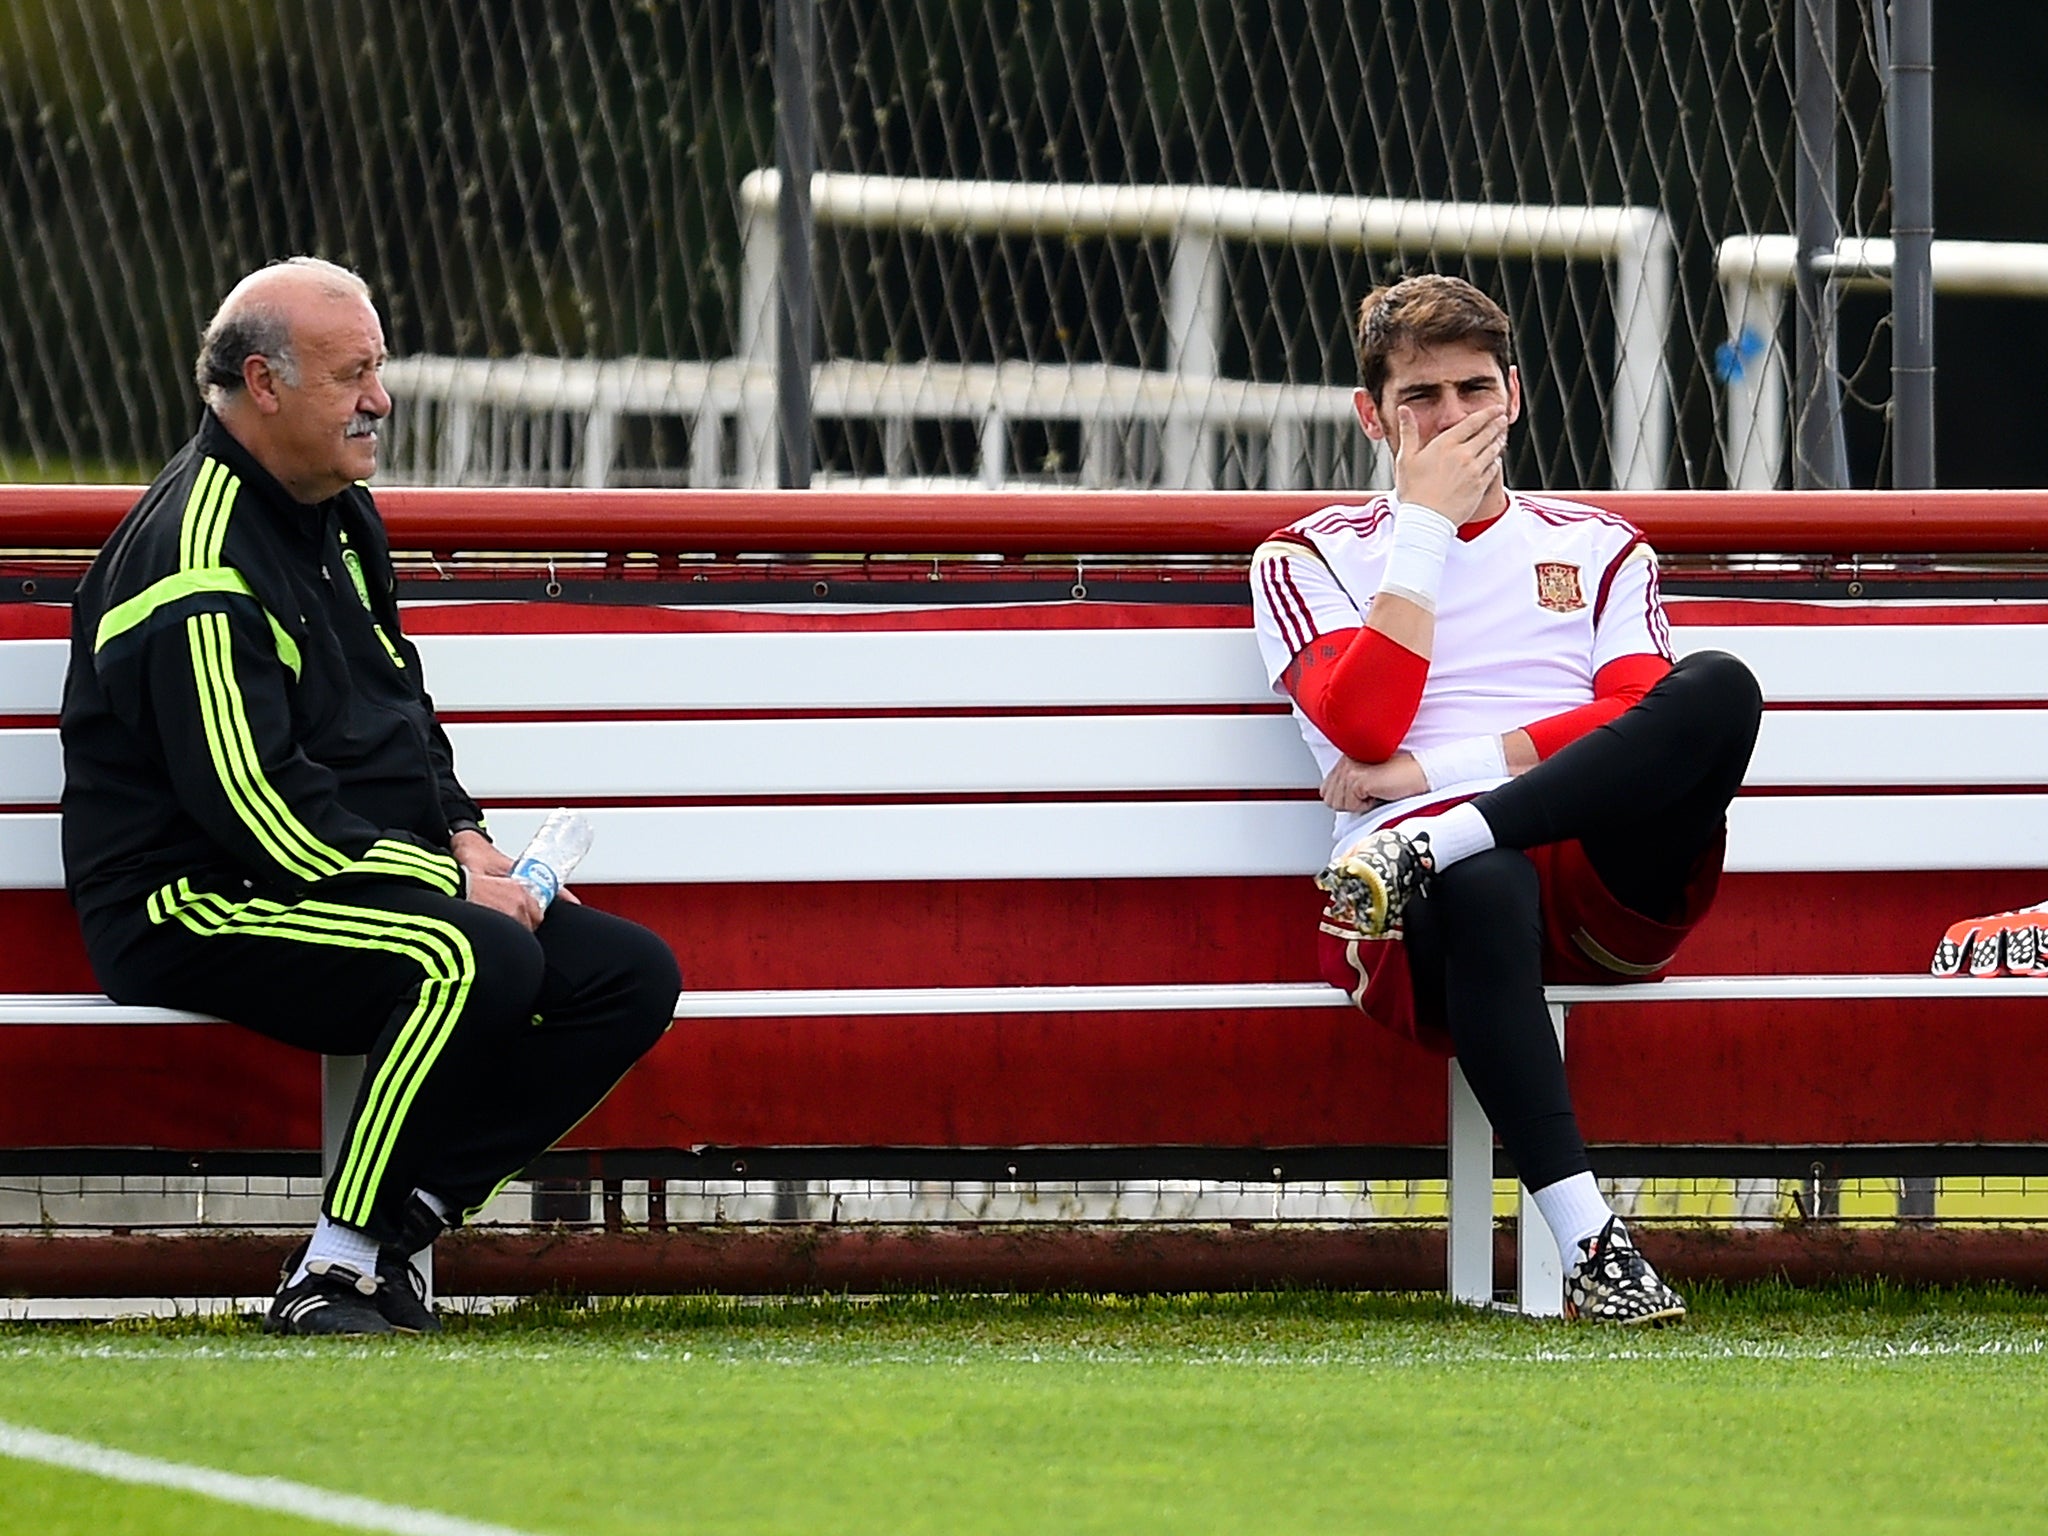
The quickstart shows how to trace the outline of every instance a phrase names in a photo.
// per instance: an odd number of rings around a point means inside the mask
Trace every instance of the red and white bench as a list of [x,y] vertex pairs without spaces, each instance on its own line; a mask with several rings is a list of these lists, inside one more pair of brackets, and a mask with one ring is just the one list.
[[[1079,603],[867,613],[447,604],[408,611],[465,780],[511,847],[557,802],[586,806],[598,836],[577,883],[587,898],[655,926],[678,949],[688,983],[671,1036],[568,1141],[602,1167],[788,1174],[1426,1176],[1450,1147],[1452,1294],[1492,1296],[1492,1137],[1458,1081],[1410,1044],[1364,1026],[1314,974],[1312,872],[1327,855],[1329,822],[1294,724],[1266,689],[1241,607]],[[1673,603],[1678,645],[1735,650],[1757,669],[1770,704],[1748,788],[1733,810],[1724,896],[1678,964],[1700,978],[1608,989],[1552,989],[1586,1130],[1603,1171],[1785,1171],[1811,1160],[1887,1173],[1995,1164],[2048,1143],[2048,1048],[2037,1025],[2048,982],[1931,982],[1923,967],[1950,919],[2048,896],[2048,797],[2028,787],[2041,770],[2048,606],[1786,604],[1715,601]],[[119,1032],[172,1017],[97,998],[58,886],[56,708],[64,661],[63,610],[0,605],[0,924],[9,935],[1,993],[0,1069],[0,1154],[16,1160],[152,1147],[215,1165],[318,1145],[317,1099],[308,1058],[202,1022]],[[1523,1305],[1557,1310],[1552,1244],[1534,1232],[1521,1244]]]

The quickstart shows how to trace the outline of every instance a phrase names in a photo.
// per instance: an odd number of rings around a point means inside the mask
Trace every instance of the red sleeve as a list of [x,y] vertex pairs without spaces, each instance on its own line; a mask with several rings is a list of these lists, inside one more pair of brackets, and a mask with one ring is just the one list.
[[1282,683],[1309,720],[1348,757],[1363,763],[1381,763],[1394,755],[1412,724],[1428,673],[1428,660],[1372,628],[1357,628],[1325,633],[1304,646],[1282,676]]
[[1672,662],[1653,654],[1632,654],[1617,658],[1601,668],[1594,679],[1594,699],[1589,703],[1523,726],[1534,745],[1539,760],[1548,758],[1564,746],[1613,719],[1638,702],[1671,668]]

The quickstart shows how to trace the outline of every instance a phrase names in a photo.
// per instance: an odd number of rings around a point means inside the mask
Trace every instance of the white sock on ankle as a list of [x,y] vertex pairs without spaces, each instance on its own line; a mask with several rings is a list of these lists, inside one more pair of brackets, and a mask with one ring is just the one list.
[[375,1275],[380,1244],[366,1232],[336,1222],[322,1214],[300,1263],[287,1282],[294,1285],[306,1277],[312,1262],[322,1260],[344,1264],[366,1277]]
[[1615,1214],[1602,1194],[1591,1172],[1581,1172],[1532,1192],[1532,1197],[1556,1240],[1564,1267],[1568,1270],[1583,1254],[1580,1244],[1599,1233]]
[[1439,814],[1402,824],[1400,830],[1412,837],[1419,833],[1428,833],[1433,866],[1440,873],[1460,860],[1496,847],[1493,831],[1472,802],[1465,802]]

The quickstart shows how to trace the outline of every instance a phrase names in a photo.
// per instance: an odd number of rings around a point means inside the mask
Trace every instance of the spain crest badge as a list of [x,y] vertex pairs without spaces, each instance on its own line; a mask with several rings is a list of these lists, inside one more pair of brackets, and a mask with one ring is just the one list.
[[1577,612],[1586,607],[1578,566],[1563,562],[1537,562],[1535,567],[1537,602],[1543,609],[1562,614]]

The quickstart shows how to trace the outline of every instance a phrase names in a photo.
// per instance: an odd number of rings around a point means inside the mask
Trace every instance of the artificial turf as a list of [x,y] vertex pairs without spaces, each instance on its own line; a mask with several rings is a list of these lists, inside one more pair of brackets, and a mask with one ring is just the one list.
[[[540,1304],[452,1323],[441,1339],[347,1344],[265,1339],[239,1323],[0,1327],[0,1420],[180,1462],[297,1481],[540,1533],[855,1531],[919,1532],[1388,1530],[1933,1532],[2048,1526],[2048,1299],[2000,1293],[1760,1290],[1700,1294],[1686,1326],[1633,1333],[1471,1314],[1431,1299],[1315,1294],[1134,1300],[994,1298]],[[0,1530],[60,1533],[314,1530],[309,1524],[0,1459]]]

